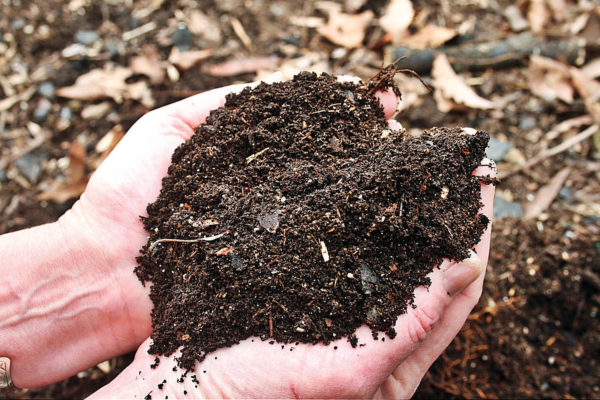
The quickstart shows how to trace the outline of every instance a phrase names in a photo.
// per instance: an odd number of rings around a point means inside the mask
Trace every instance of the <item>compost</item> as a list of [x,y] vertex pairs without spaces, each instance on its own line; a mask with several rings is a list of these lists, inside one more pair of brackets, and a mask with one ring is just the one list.
[[148,216],[141,218],[150,236],[138,259],[137,276],[144,282],[151,282],[153,335],[152,354],[168,355],[181,347],[180,367],[190,369],[213,350],[231,345],[252,336],[273,342],[329,343],[344,337],[356,346],[355,329],[366,323],[376,339],[382,332],[393,339],[395,320],[412,304],[414,288],[431,283],[427,276],[444,258],[459,260],[468,257],[468,250],[478,242],[489,221],[480,212],[481,179],[472,173],[480,165],[489,137],[487,133],[457,128],[434,128],[416,136],[389,127],[379,101],[372,96],[375,91],[391,84],[389,68],[367,83],[339,82],[334,76],[300,72],[292,81],[259,85],[228,96],[224,106],[212,112],[204,125],[199,126],[192,138],[177,148],[158,199],[147,207]]

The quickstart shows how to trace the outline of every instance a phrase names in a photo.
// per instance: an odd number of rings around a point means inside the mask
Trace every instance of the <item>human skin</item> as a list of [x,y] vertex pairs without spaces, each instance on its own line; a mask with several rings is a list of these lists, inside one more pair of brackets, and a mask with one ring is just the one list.
[[[133,273],[136,257],[148,237],[138,216],[146,214],[146,206],[157,197],[174,149],[193,134],[195,127],[203,122],[210,111],[224,104],[224,94],[243,88],[237,85],[203,93],[151,112],[139,120],[94,174],[79,201],[55,223],[0,236],[0,355],[10,357],[13,382],[17,387],[35,387],[63,379],[104,360],[134,349],[143,342],[132,365],[112,383],[98,392],[97,397],[123,397],[144,396],[166,378],[165,393],[180,398],[185,390],[193,397],[321,397],[410,396],[426,370],[456,334],[479,297],[483,278],[480,274],[486,261],[489,247],[489,227],[476,250],[480,258],[457,264],[448,263],[432,273],[432,287],[416,289],[417,308],[400,317],[396,325],[397,338],[383,342],[371,340],[367,327],[359,328],[358,335],[367,346],[352,350],[346,342],[334,343],[339,347],[300,345],[290,352],[264,342],[247,340],[231,348],[218,350],[202,364],[198,388],[189,383],[177,384],[171,358],[165,358],[155,370],[148,369],[154,357],[147,354],[148,340],[144,341],[151,333],[150,311],[152,307],[147,291]],[[392,93],[377,93],[388,117],[396,110],[397,101]],[[490,215],[494,188],[485,186],[482,190],[485,214]]]

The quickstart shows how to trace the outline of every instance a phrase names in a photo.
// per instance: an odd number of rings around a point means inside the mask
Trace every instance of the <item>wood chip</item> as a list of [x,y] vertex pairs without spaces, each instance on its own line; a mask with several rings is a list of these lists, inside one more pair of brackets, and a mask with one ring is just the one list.
[[328,262],[330,258],[329,255],[328,250],[324,241],[321,240],[320,242],[321,248],[321,253],[323,258],[325,262]]
[[571,171],[570,167],[565,167],[556,174],[547,185],[542,186],[538,191],[532,201],[525,206],[524,219],[531,219],[536,217],[549,208],[555,198],[558,194],[568,176]]

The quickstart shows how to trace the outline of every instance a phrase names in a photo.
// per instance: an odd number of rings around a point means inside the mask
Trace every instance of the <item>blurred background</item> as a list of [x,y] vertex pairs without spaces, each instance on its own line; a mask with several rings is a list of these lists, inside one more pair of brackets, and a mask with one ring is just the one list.
[[[407,55],[399,67],[413,69],[434,89],[430,91],[409,73],[395,77],[403,95],[396,118],[410,132],[437,126],[467,126],[489,131],[492,137],[487,155],[498,163],[501,182],[497,188],[492,248],[485,287],[480,303],[461,332],[423,380],[416,398],[496,398],[527,397],[600,398],[600,333],[598,315],[600,304],[600,5],[595,0],[374,0],[319,1],[213,0],[82,0],[60,1],[0,0],[0,234],[56,220],[82,193],[91,174],[141,115],[152,109],[202,91],[228,84],[258,80],[280,70],[288,79],[301,70],[355,75],[365,80],[376,74],[381,66]],[[6,396],[21,398],[82,398],[114,378],[132,358],[131,354],[106,361],[62,382],[42,388],[13,390]]]

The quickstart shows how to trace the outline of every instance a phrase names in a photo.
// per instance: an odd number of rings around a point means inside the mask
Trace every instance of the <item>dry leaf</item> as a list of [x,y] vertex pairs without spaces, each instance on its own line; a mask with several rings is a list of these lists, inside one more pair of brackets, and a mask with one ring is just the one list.
[[84,145],[76,140],[71,143],[69,150],[69,166],[67,174],[68,181],[72,183],[81,182],[85,177],[85,172],[86,150]]
[[573,102],[574,92],[573,86],[571,82],[569,67],[555,60],[545,57],[534,55],[530,57],[528,71],[528,81],[531,92],[547,101],[552,101],[559,99],[569,104]]
[[479,109],[490,109],[495,107],[492,102],[477,95],[474,90],[465,83],[453,70],[447,58],[444,54],[438,54],[434,60],[432,70],[433,85],[435,89],[434,95],[437,102],[438,108],[441,112],[446,112],[467,107]]
[[191,10],[186,20],[186,24],[190,31],[196,35],[200,36],[210,44],[210,46],[218,46],[222,41],[222,35],[221,28],[217,20],[208,16],[197,9]]
[[570,67],[569,69],[572,82],[575,88],[581,97],[585,100],[592,99],[596,99],[600,98],[600,83],[584,74],[582,71],[575,67]]
[[318,32],[333,43],[348,48],[355,48],[361,46],[364,39],[366,30],[372,20],[374,15],[372,11],[368,10],[360,14],[352,15],[336,12],[331,12],[327,24],[318,28]]
[[581,68],[581,72],[583,73],[590,78],[593,79],[600,77],[600,58],[597,58],[591,61]]
[[56,95],[62,97],[81,100],[95,100],[107,97],[110,97],[118,103],[122,103],[126,99],[140,100],[146,107],[151,107],[155,104],[150,90],[145,82],[127,83],[126,81],[133,73],[131,69],[120,66],[116,66],[109,64],[103,69],[95,69],[77,78],[74,85],[56,89]]
[[43,201],[51,200],[58,203],[62,203],[72,198],[80,196],[84,191],[88,182],[88,178],[85,172],[86,153],[85,146],[76,140],[71,143],[69,150],[69,166],[67,172],[67,180],[55,180],[47,190],[38,195],[38,200]]
[[129,66],[133,73],[145,75],[149,77],[151,82],[155,84],[163,82],[165,77],[165,72],[164,63],[159,59],[159,55],[155,52],[150,54],[136,56],[131,59]]
[[548,23],[550,19],[550,13],[546,5],[545,0],[531,0],[527,16],[532,32],[537,33],[541,32]]
[[411,24],[415,15],[415,12],[411,0],[391,0],[386,9],[384,14],[379,21],[382,28],[391,35],[392,43],[395,44],[399,44],[400,40],[408,35],[408,28]]
[[271,69],[277,67],[280,58],[271,56],[269,57],[254,57],[238,60],[231,60],[220,64],[214,65],[208,69],[208,73],[214,76],[233,76],[245,73],[254,72],[261,69]]
[[95,150],[99,155],[98,159],[94,159],[91,163],[90,167],[94,170],[105,160],[124,136],[125,132],[123,128],[120,124],[117,124],[107,133],[100,139],[96,145]]
[[570,172],[570,167],[564,168],[555,175],[548,184],[540,188],[531,202],[526,205],[524,214],[524,218],[527,219],[534,218],[544,211],[549,208],[555,198],[562,187]]
[[354,12],[358,11],[359,9],[365,5],[366,1],[367,0],[345,0],[345,7],[347,11]]
[[565,0],[548,0],[548,5],[552,12],[552,17],[555,21],[560,22],[564,21],[566,16],[568,6],[567,5]]
[[90,104],[85,106],[82,110],[80,114],[83,119],[97,119],[105,115],[111,110],[112,106],[110,102],[106,101],[96,104]]
[[212,49],[208,49],[188,51],[182,52],[175,46],[174,46],[169,56],[169,62],[170,62],[182,70],[188,70],[201,61],[206,59],[212,55],[213,51]]
[[438,47],[456,36],[458,32],[454,29],[433,25],[427,25],[416,34],[403,38],[398,43],[399,45],[406,46],[415,49],[425,49]]
[[504,15],[507,19],[511,28],[515,32],[520,32],[529,28],[529,24],[527,20],[523,16],[520,9],[514,5],[509,5],[504,11]]

